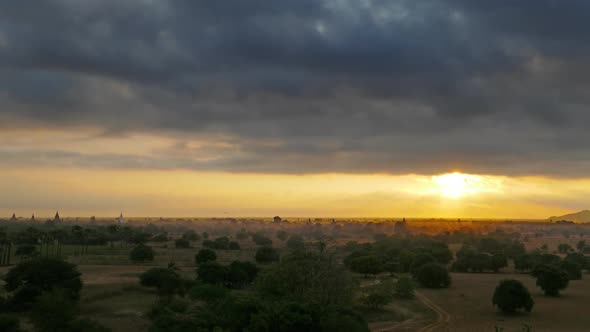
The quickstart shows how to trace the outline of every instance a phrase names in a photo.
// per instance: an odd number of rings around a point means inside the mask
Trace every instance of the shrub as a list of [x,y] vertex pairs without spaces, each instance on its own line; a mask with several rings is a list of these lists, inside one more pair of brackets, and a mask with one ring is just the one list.
[[30,318],[37,331],[68,331],[70,323],[72,322],[78,313],[78,308],[76,303],[66,294],[61,290],[56,289],[50,292],[46,292],[39,296],[33,307]]
[[225,288],[209,284],[197,284],[190,290],[189,295],[192,299],[205,301],[209,303],[221,300],[225,298],[229,291]]
[[506,313],[513,313],[519,309],[523,309],[530,313],[534,305],[534,302],[527,288],[518,280],[502,280],[495,289],[492,301],[493,305],[498,307],[502,311]]
[[131,261],[138,262],[154,261],[155,251],[151,247],[146,245],[140,244],[133,248],[130,253],[129,257]]
[[230,243],[229,241],[228,249],[231,250],[240,250],[241,248],[238,242],[232,241]]
[[446,288],[450,286],[451,282],[450,275],[448,271],[443,265],[436,263],[427,263],[421,267],[417,273],[416,277],[419,283],[423,286],[429,288]]
[[197,265],[199,265],[207,262],[214,261],[218,258],[217,257],[216,253],[212,250],[208,249],[201,249],[195,256],[195,261]]

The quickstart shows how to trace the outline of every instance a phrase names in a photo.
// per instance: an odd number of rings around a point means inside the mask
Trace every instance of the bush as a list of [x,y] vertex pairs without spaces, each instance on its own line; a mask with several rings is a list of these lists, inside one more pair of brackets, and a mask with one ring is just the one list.
[[143,262],[152,261],[154,260],[155,252],[151,247],[146,245],[140,244],[133,248],[130,253],[129,257],[131,261],[138,262]]
[[559,267],[567,273],[569,280],[578,280],[582,279],[582,270],[580,265],[570,260],[563,260],[559,266]]
[[436,263],[427,263],[421,267],[417,273],[416,277],[419,283],[423,286],[429,288],[446,288],[450,286],[451,282],[450,275],[448,271],[443,265]]
[[180,238],[180,239],[175,240],[175,247],[178,248],[182,248],[187,249],[185,248],[190,248],[190,244],[189,240],[188,240],[184,238]]
[[266,264],[278,261],[280,257],[279,258],[279,254],[274,248],[265,246],[266,247],[259,248],[257,251],[255,256],[256,262],[263,264]]
[[212,250],[208,249],[201,249],[195,256],[195,263],[198,265],[208,262],[217,260],[217,257],[216,253]]
[[234,288],[240,288],[244,286],[253,282],[256,277],[258,273],[258,267],[254,264],[250,262],[246,262],[234,261],[229,265],[227,273],[225,280],[227,286]]
[[18,332],[22,331],[20,326],[20,322],[18,318],[14,316],[6,314],[0,314],[0,331],[7,332]]
[[391,302],[391,297],[386,294],[384,294],[380,292],[371,292],[360,299],[361,303],[365,306],[371,309],[376,310],[381,310],[383,307]]
[[568,286],[569,282],[568,273],[552,265],[538,265],[533,271],[532,275],[537,278],[536,284],[544,291],[546,296],[558,296],[560,290],[564,289]]
[[228,249],[231,250],[240,250],[241,248],[238,242],[232,241],[230,243],[229,241]]
[[414,283],[411,278],[406,277],[402,277],[395,283],[394,290],[394,295],[399,298],[406,299],[410,299],[414,298],[415,294],[414,295],[415,289]]
[[530,313],[534,305],[534,302],[527,288],[518,280],[502,280],[495,289],[492,301],[493,305],[498,307],[502,311],[506,313],[513,313],[520,309],[523,309]]

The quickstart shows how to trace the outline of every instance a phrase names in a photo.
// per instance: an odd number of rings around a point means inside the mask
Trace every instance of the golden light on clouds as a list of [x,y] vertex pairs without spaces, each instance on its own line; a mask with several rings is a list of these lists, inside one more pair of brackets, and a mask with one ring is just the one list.
[[500,192],[502,183],[500,179],[487,176],[474,175],[455,172],[434,176],[432,179],[437,188],[435,190],[445,197],[456,198],[460,198],[467,195],[472,195],[480,193]]

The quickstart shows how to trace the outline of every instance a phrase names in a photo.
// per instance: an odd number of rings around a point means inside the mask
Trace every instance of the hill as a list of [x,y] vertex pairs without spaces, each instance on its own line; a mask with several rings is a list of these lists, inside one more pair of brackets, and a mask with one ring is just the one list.
[[553,216],[548,219],[550,221],[556,221],[563,220],[572,221],[578,223],[590,223],[590,210],[584,210],[579,212],[568,214],[561,216]]

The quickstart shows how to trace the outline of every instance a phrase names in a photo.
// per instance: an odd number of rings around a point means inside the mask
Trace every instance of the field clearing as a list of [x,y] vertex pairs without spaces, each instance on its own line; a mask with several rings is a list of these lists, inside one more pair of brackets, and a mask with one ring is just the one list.
[[[589,331],[590,321],[590,315],[587,314],[590,301],[590,277],[586,274],[583,280],[571,281],[569,287],[562,292],[562,296],[555,298],[544,296],[540,288],[535,285],[535,279],[528,275],[520,274],[452,273],[453,283],[451,288],[438,290],[424,289],[419,291],[448,312],[451,316],[450,331],[470,332],[475,331],[495,331],[495,326],[504,328],[503,332],[522,331],[524,324],[531,325],[531,332],[576,332]],[[492,297],[495,288],[501,279],[516,279],[521,281],[529,290],[535,302],[535,306],[530,314],[524,313],[511,316],[502,314],[492,306]]]

